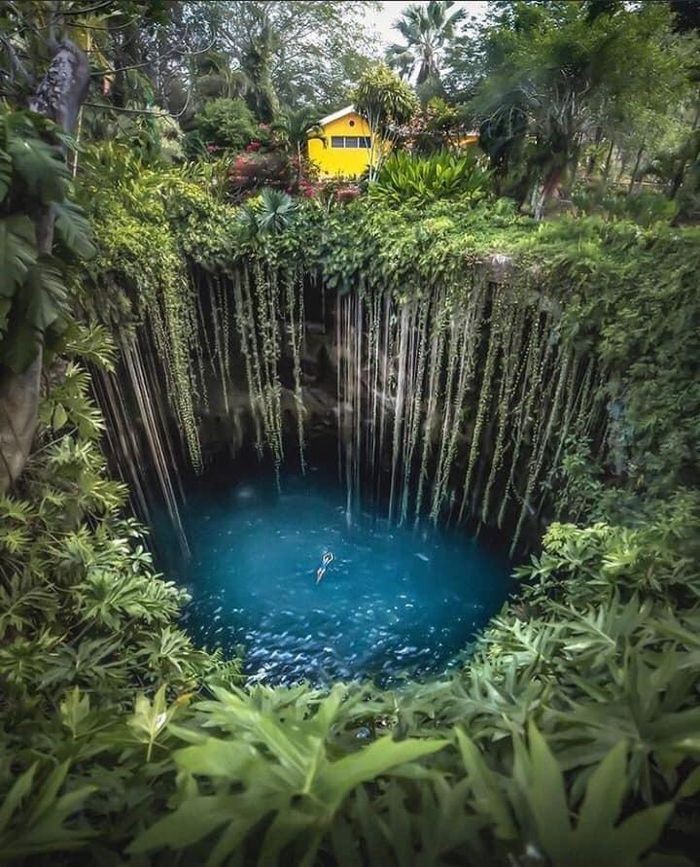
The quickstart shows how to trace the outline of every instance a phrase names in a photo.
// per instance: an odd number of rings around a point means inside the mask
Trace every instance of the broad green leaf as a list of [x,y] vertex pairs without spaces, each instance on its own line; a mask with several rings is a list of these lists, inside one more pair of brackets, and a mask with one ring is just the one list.
[[80,689],[76,686],[66,697],[60,704],[59,709],[63,724],[69,729],[74,737],[75,737],[82,721],[90,714],[90,698],[88,693],[81,694]]
[[273,809],[274,805],[263,793],[253,789],[237,797],[235,802],[235,806],[229,817],[230,824],[224,830],[213,848],[207,861],[207,867],[219,867],[223,864],[228,863],[228,859],[236,852],[250,831],[254,827]]
[[8,139],[7,151],[12,160],[15,171],[20,175],[30,193],[39,196],[44,203],[61,201],[65,196],[69,175],[64,159],[57,148],[39,138],[30,137],[25,132]]
[[68,422],[68,417],[65,409],[62,404],[57,404],[52,415],[52,426],[54,431],[58,431]]
[[37,769],[37,765],[35,764],[30,767],[18,777],[0,807],[0,831],[3,831],[7,826],[15,810],[19,807],[26,796],[31,790],[35,773]]
[[92,228],[82,209],[73,202],[67,200],[53,205],[56,218],[55,227],[57,232],[70,250],[78,256],[85,259],[93,257],[96,249],[91,240]]
[[217,828],[232,820],[236,814],[236,796],[207,795],[194,797],[185,801],[172,813],[166,816],[138,835],[134,841],[126,848],[130,854],[139,854],[165,848],[180,849],[198,842]]
[[0,203],[3,202],[10,188],[12,177],[12,163],[10,157],[4,150],[0,150]]
[[29,270],[37,261],[36,239],[34,223],[26,216],[12,216],[0,218],[0,297],[11,298],[15,293],[17,288],[24,280]]
[[665,825],[673,810],[673,803],[667,803],[644,809],[634,814],[621,823],[616,832],[617,846],[618,851],[624,853],[632,863],[658,841]]
[[193,774],[227,778],[237,782],[251,763],[258,759],[258,754],[252,746],[241,741],[225,740],[214,738],[208,738],[205,743],[178,749],[174,755],[178,767]]
[[576,836],[594,838],[604,827],[611,828],[619,815],[627,786],[626,771],[626,760],[628,748],[626,742],[620,741],[607,755],[593,773],[588,782],[576,829]]
[[562,859],[566,854],[570,839],[571,827],[562,771],[554,755],[536,726],[532,721],[528,728],[530,764],[530,776],[529,785],[524,793],[535,819],[541,842],[546,851],[555,859]]
[[329,765],[319,776],[318,792],[329,812],[335,811],[347,794],[354,788],[364,782],[372,780],[398,765],[411,762],[441,750],[450,743],[446,740],[408,740],[396,742],[389,736],[385,736],[366,747]]
[[505,839],[513,839],[516,835],[516,831],[506,797],[499,787],[495,777],[486,764],[479,750],[473,742],[459,727],[455,730],[463,763],[468,775],[468,780],[475,799],[477,811],[486,814],[494,824],[496,836]]
[[264,837],[257,863],[258,867],[275,867],[278,861],[278,855],[286,846],[304,832],[316,825],[317,819],[315,815],[292,809],[287,809],[277,814],[268,829]]
[[684,798],[688,798],[692,797],[700,792],[700,767],[696,767],[688,776],[681,786],[676,796],[677,799]]
[[44,783],[42,787],[41,794],[34,804],[27,820],[29,824],[36,824],[41,817],[52,805],[66,778],[70,764],[69,761],[65,761],[54,769]]

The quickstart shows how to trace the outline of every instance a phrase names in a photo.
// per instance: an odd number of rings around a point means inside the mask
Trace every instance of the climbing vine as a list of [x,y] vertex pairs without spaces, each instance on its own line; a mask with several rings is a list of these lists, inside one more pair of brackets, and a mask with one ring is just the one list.
[[[267,451],[278,471],[285,457],[283,408],[293,404],[301,467],[306,464],[303,371],[306,290],[322,293],[325,315],[335,315],[337,328],[333,355],[337,372],[339,449],[350,504],[362,496],[385,497],[393,519],[477,521],[507,528],[515,545],[530,533],[568,479],[563,469],[569,439],[586,439],[612,484],[637,489],[670,490],[690,472],[690,446],[697,429],[691,367],[674,354],[675,377],[664,368],[680,331],[697,318],[690,267],[672,268],[673,261],[697,262],[696,230],[642,229],[638,226],[597,224],[593,219],[537,225],[503,207],[473,207],[461,214],[439,202],[419,213],[408,211],[389,215],[363,201],[325,212],[313,202],[298,208],[286,229],[257,240],[235,213],[174,173],[154,203],[142,176],[128,207],[120,193],[101,197],[99,214],[109,206],[113,213],[93,275],[110,274],[106,286],[132,297],[132,331],[140,313],[153,335],[157,357],[143,367],[162,370],[169,401],[195,468],[202,462],[198,439],[199,416],[206,412],[213,379],[221,387],[227,417],[230,375],[240,367],[245,376],[258,453]],[[675,426],[668,427],[661,403],[678,405],[682,393],[688,408]],[[291,359],[292,386],[282,386],[281,365]],[[168,453],[167,443],[157,444],[154,424],[151,452]],[[192,281],[193,266],[210,276]],[[682,309],[689,318],[683,323],[672,312]],[[664,272],[674,274],[671,281],[655,279]],[[138,236],[129,228],[138,217]],[[104,308],[121,309],[113,300]]]

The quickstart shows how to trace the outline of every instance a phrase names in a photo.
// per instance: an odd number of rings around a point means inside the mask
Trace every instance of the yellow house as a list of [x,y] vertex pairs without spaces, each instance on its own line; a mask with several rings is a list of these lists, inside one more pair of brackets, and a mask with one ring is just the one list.
[[[317,124],[323,129],[323,139],[309,139],[308,144],[308,155],[310,160],[317,164],[322,176],[359,176],[367,169],[371,159],[376,160],[382,149],[388,149],[389,145],[385,143],[378,148],[373,148],[368,121],[350,105],[321,119]],[[479,134],[474,130],[461,135],[454,144],[458,148],[469,146],[478,142]]]
[[360,176],[367,168],[372,154],[370,129],[366,120],[350,105],[321,119],[318,125],[323,129],[324,141],[315,138],[308,141],[308,158],[317,164],[322,175]]

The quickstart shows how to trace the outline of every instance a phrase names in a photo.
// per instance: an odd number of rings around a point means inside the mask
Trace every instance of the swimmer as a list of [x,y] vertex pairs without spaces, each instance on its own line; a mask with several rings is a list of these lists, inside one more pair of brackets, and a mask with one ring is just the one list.
[[325,575],[327,568],[334,559],[334,555],[330,552],[325,552],[322,558],[322,566],[318,568],[316,575],[316,584],[320,583]]

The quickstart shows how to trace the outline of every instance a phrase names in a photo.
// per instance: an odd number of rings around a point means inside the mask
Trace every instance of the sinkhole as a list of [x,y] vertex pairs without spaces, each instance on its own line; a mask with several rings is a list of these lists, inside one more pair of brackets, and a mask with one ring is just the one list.
[[[398,299],[391,291],[345,291],[330,302],[314,281],[255,267],[227,276],[198,275],[194,283],[192,357],[176,379],[148,341],[136,340],[124,354],[123,375],[103,379],[101,402],[113,413],[114,447],[123,477],[131,481],[137,509],[152,527],[164,571],[192,594],[182,622],[197,643],[231,657],[242,651],[247,678],[272,684],[370,678],[382,683],[439,672],[458,661],[509,594],[512,562],[534,546],[543,526],[558,516],[553,493],[561,481],[562,444],[572,435],[601,446],[609,427],[599,385],[604,375],[591,360],[575,354],[558,338],[556,312],[548,300],[522,283],[494,282],[490,269],[474,271],[469,280]],[[158,520],[152,499],[160,492],[164,506]],[[178,539],[169,542],[162,527],[169,523]]]
[[244,672],[251,683],[290,684],[304,680],[321,685],[334,680],[369,679],[384,684],[444,671],[464,657],[476,634],[499,609],[510,589],[510,563],[494,544],[467,535],[463,529],[439,528],[426,521],[399,526],[387,519],[385,504],[355,508],[349,515],[346,491],[332,472],[311,464],[305,476],[283,473],[277,486],[273,473],[237,471],[232,484],[213,473],[191,489],[181,516],[192,554],[168,569],[193,597],[182,614],[182,624],[201,647],[221,648],[227,658],[244,652]]

